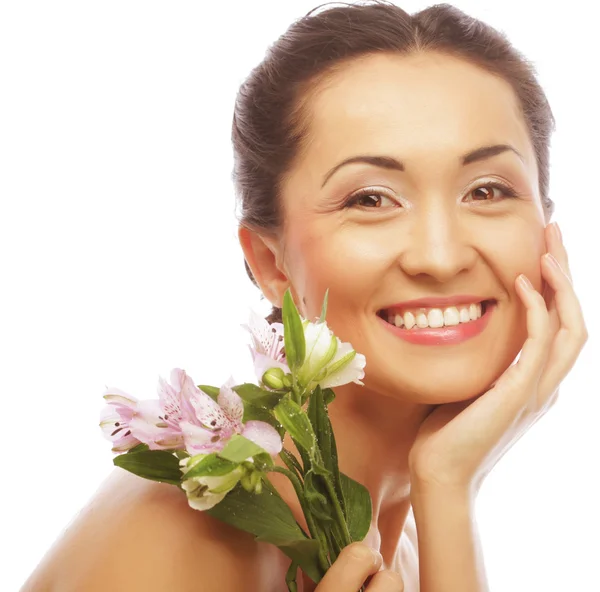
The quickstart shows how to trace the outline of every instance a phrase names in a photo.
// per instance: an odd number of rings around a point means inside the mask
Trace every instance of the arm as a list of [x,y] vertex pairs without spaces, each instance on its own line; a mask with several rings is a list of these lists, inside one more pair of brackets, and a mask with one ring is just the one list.
[[420,592],[489,592],[485,571],[484,560],[474,514],[474,496],[467,492],[436,489],[427,489],[413,484],[411,499],[417,528],[418,542]]

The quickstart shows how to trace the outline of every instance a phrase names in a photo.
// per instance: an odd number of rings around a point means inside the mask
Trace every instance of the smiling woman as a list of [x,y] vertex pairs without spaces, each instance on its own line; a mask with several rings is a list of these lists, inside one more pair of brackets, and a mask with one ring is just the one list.
[[[395,5],[380,2],[331,8],[295,22],[247,79],[238,96],[233,124],[236,187],[241,203],[240,236],[249,275],[274,306],[269,320],[278,321],[283,294],[289,287],[305,318],[317,317],[324,292],[329,289],[329,326],[367,358],[364,386],[344,385],[330,412],[339,445],[340,465],[354,478],[367,486],[374,501],[372,527],[364,543],[382,553],[384,573],[400,573],[409,591],[487,590],[485,570],[472,511],[482,481],[502,455],[556,399],[559,382],[572,366],[588,335],[570,280],[565,250],[550,220],[555,206],[549,197],[549,142],[555,119],[532,66],[500,33],[447,4],[434,6],[411,16]],[[345,585],[342,567],[316,590],[356,590],[361,582]],[[541,259],[547,250],[561,263],[553,268]],[[523,274],[533,282],[531,288],[514,281]],[[418,551],[418,557],[406,553],[406,545]]]
[[[289,288],[303,318],[317,318],[328,290],[327,322],[336,335],[366,357],[364,384],[341,385],[329,410],[342,471],[368,488],[373,504],[371,527],[364,541],[348,546],[318,585],[300,573],[299,592],[356,592],[366,583],[367,592],[484,592],[489,589],[473,510],[483,481],[500,459],[556,401],[559,385],[573,366],[588,336],[571,280],[566,251],[556,225],[550,223],[554,206],[549,196],[549,143],[555,120],[532,65],[497,30],[444,3],[411,15],[392,3],[375,1],[314,10],[288,27],[240,87],[233,117],[234,179],[240,206],[239,235],[249,276],[273,306],[269,321],[280,321],[283,296]],[[118,582],[126,590],[237,590],[282,592],[289,560],[282,552],[189,508],[176,490],[116,473],[36,571],[23,590],[104,590]],[[309,530],[293,487],[281,473],[270,478],[302,528]],[[299,457],[293,441],[286,435],[283,446]]]

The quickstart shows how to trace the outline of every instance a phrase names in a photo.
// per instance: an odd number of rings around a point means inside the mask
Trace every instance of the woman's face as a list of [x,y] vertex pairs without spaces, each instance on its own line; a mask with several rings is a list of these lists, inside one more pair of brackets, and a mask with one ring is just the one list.
[[[328,324],[334,332],[366,357],[365,387],[381,393],[428,404],[468,399],[485,391],[515,359],[527,336],[525,310],[514,288],[515,278],[524,272],[539,291],[542,287],[539,258],[545,252],[544,217],[539,194],[535,155],[510,84],[458,59],[431,53],[412,57],[381,55],[355,61],[331,77],[309,103],[309,145],[285,181],[282,196],[285,222],[282,238],[284,272],[304,315],[312,320],[319,315],[324,293],[329,288]],[[498,301],[482,334],[454,345],[424,345],[409,343],[387,329],[377,313],[395,303],[422,297],[468,294]],[[378,156],[403,162],[404,171],[363,163],[348,164],[330,173],[344,159],[363,155]],[[511,150],[463,165],[463,156],[483,146],[510,144],[522,157]],[[512,188],[519,197],[509,198],[503,190],[488,186],[495,181]],[[350,205],[349,198],[368,187],[364,196]]]

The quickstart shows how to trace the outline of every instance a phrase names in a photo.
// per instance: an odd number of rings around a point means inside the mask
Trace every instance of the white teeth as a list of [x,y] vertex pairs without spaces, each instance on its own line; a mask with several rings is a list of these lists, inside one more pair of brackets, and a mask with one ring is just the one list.
[[444,326],[445,322],[445,315],[441,309],[433,309],[429,311],[426,317],[428,326],[434,328],[438,328]]
[[475,320],[481,316],[481,303],[477,303],[479,304],[470,304],[469,309],[469,315],[471,320]]
[[416,323],[419,328],[424,328],[428,326],[428,319],[426,314],[424,313],[418,313],[416,316]]
[[443,315],[444,319],[444,325],[451,326],[459,325],[460,321],[459,311],[454,307],[445,310]]
[[387,319],[389,323],[401,328],[411,329],[416,326],[418,328],[439,328],[445,326],[454,326],[480,318],[482,314],[482,303],[475,303],[467,306],[453,307],[449,307],[445,309],[435,308],[431,309],[427,312],[421,310],[413,312],[407,311],[403,314],[395,313],[388,313]]

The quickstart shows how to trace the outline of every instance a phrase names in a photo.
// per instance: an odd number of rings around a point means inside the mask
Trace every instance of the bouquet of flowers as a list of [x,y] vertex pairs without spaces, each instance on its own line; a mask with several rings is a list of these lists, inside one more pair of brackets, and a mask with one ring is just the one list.
[[[370,527],[372,508],[370,495],[364,486],[339,471],[335,440],[328,414],[328,406],[334,399],[333,387],[353,382],[363,385],[365,358],[335,336],[326,324],[327,293],[319,320],[314,323],[301,318],[288,289],[284,298],[281,323],[270,323],[253,312],[247,328],[254,344],[250,347],[259,383],[234,384],[231,378],[220,387],[195,384],[183,369],[173,369],[170,383],[159,378],[158,400],[139,400],[116,388],[107,389],[103,396],[107,403],[101,414],[100,428],[113,444],[114,464],[141,477],[175,485],[184,492],[191,507],[255,536],[257,540],[274,544],[292,560],[285,580],[289,591],[297,591],[296,572],[299,566],[315,583],[319,582],[344,547],[354,541],[363,540]],[[301,505],[309,532],[305,532],[268,478],[270,472],[282,473],[289,478]],[[283,447],[283,438],[287,432],[299,453],[300,459]],[[273,460],[278,454],[286,467],[276,465]]]

